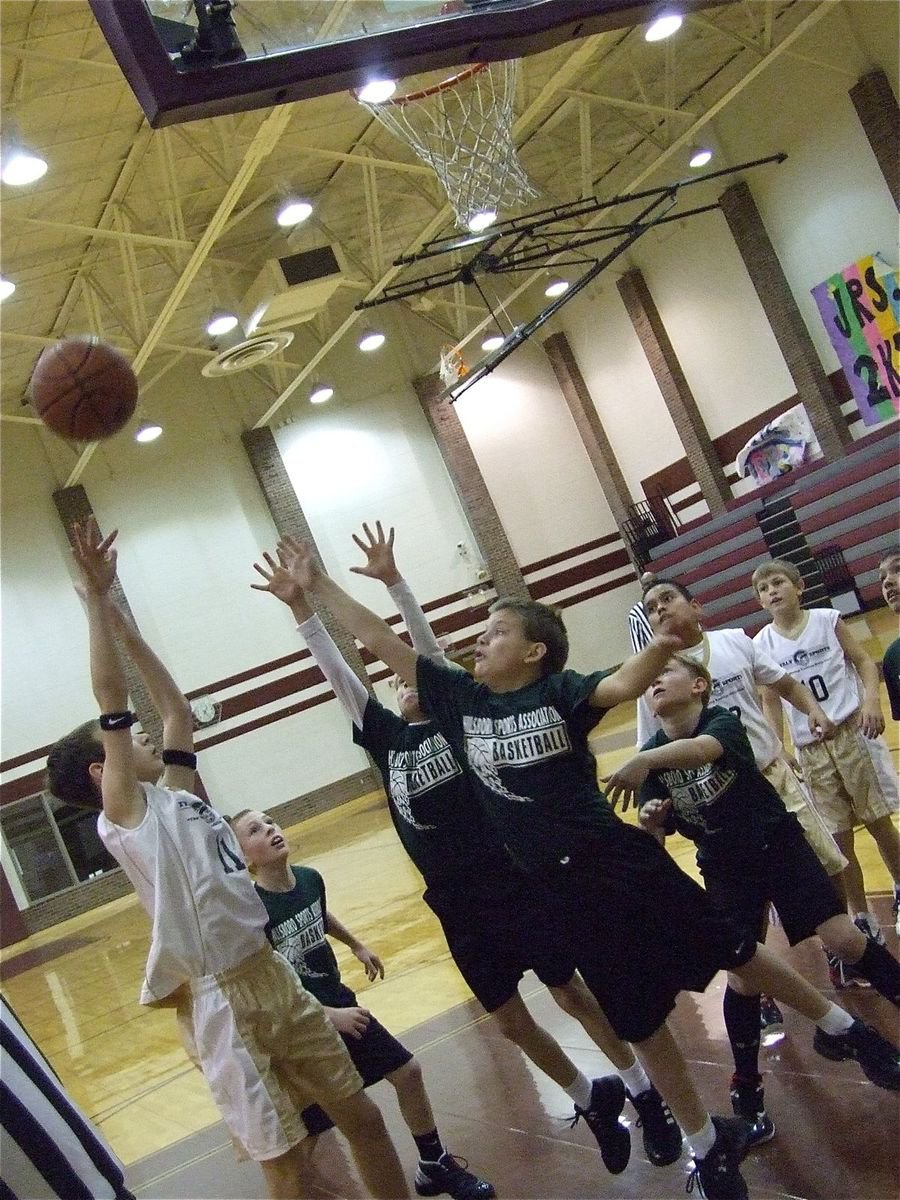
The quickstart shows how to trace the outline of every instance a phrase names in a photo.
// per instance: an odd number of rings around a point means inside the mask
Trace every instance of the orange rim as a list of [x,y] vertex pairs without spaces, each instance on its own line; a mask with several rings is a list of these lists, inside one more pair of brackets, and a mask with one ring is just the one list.
[[[372,107],[401,107],[411,102],[419,101],[452,89],[488,68],[489,64],[485,62],[481,62],[453,75],[442,81],[427,88],[399,96],[392,97],[378,104],[373,104]],[[358,102],[363,103],[367,102],[360,101],[358,89],[351,89],[351,93]]]

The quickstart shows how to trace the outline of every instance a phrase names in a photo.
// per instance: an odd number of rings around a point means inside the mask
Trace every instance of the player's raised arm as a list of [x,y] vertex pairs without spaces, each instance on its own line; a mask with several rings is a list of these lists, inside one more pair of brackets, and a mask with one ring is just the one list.
[[[251,585],[252,589],[268,592],[288,606],[314,660],[332,688],[340,704],[358,729],[362,729],[369,696],[367,688],[347,663],[322,622],[314,612],[303,590],[281,562],[264,552],[265,567],[256,562],[253,567],[265,582]],[[284,551],[279,551],[280,558],[284,558]]]
[[629,658],[615,671],[601,680],[590,697],[590,707],[610,708],[620,703],[636,699],[644,693],[673,655],[682,648],[680,640],[674,636],[657,633],[643,650]]
[[444,663],[448,661],[422,609],[409,586],[397,568],[394,552],[395,530],[391,527],[386,538],[381,521],[375,521],[376,532],[374,536],[368,524],[363,524],[364,539],[354,534],[353,540],[366,556],[366,565],[350,567],[351,572],[378,580],[386,586],[399,611],[417,653]]
[[101,713],[101,735],[104,752],[100,785],[103,809],[110,822],[125,827],[135,827],[142,821],[145,809],[144,796],[139,786],[134,762],[131,730],[132,716],[128,708],[128,689],[113,630],[114,620],[109,592],[116,575],[115,530],[102,540],[93,518],[83,526],[75,526],[73,554],[80,578],[79,593],[83,599],[88,620],[92,688]]
[[193,721],[190,704],[168,670],[148,644],[130,618],[116,606],[112,605],[113,625],[133,664],[146,686],[153,704],[161,718],[163,727],[163,758],[165,765],[160,781],[163,786],[189,791],[195,787],[196,762],[193,750]]
[[337,621],[411,686],[416,685],[416,652],[393,632],[386,622],[352,598],[322,570],[309,544],[286,536],[278,545],[280,562],[304,592],[315,595],[331,612]]

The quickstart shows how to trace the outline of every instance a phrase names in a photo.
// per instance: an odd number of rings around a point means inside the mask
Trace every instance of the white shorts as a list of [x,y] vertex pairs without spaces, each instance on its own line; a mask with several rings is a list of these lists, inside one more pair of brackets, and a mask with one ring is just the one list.
[[829,875],[841,874],[848,862],[837,845],[832,834],[803,782],[797,776],[786,758],[779,756],[762,771],[763,775],[775,788],[788,810],[796,816],[802,826],[806,839]]
[[799,748],[797,754],[807,784],[815,796],[817,806],[832,833],[845,833],[858,824],[866,825],[897,812],[900,807],[896,764],[892,763],[889,750],[882,738],[867,739],[858,731],[855,715],[840,725],[834,738]]
[[222,1117],[235,1141],[251,1160],[262,1161],[282,1156],[308,1135],[299,1113],[313,1102],[327,1109],[329,1102],[347,1099],[362,1089],[363,1083],[343,1042],[318,1001],[304,989],[291,966],[268,945],[228,971],[191,981],[191,1006],[178,1009],[179,1024],[188,1054],[203,1072]]

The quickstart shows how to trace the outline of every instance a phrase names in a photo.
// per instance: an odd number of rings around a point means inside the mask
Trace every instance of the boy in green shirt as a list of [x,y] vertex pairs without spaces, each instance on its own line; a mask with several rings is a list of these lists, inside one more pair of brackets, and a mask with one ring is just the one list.
[[[706,667],[685,654],[676,654],[645,693],[650,708],[662,727],[636,756],[621,766],[608,780],[607,794],[611,802],[640,803],[642,826],[663,841],[667,833],[678,831],[697,845],[697,862],[714,906],[754,938],[764,929],[768,905],[774,903],[791,946],[817,933],[827,949],[851,960],[857,956],[875,987],[896,1006],[900,1006],[900,966],[884,947],[871,941],[853,924],[821,863],[805,839],[800,824],[756,764],[749,738],[739,718],[727,709],[708,704],[713,680]],[[731,1083],[734,1112],[751,1122],[751,1143],[768,1141],[775,1129],[764,1109],[762,1082],[758,1067],[758,1040],[749,1044],[732,1042],[736,1069]],[[816,1028],[814,1047],[828,1058],[856,1057],[870,1080],[893,1090],[900,1088],[896,1054],[885,1064],[868,1064],[859,1053],[846,1054],[848,1036],[863,1040],[881,1037],[857,1020],[842,1034]],[[742,978],[729,971],[729,989],[748,995]]]
[[[317,998],[344,1041],[366,1088],[385,1078],[396,1089],[400,1110],[418,1148],[419,1160],[414,1183],[419,1196],[450,1195],[455,1200],[489,1200],[496,1195],[493,1186],[465,1169],[441,1142],[419,1063],[366,1009],[359,1007],[355,993],[342,982],[338,963],[327,936],[331,936],[347,945],[361,962],[370,981],[384,976],[384,965],[327,908],[324,879],[314,868],[288,864],[289,847],[281,829],[269,814],[246,809],[229,819],[248,865],[254,873],[256,890],[269,916],[268,934],[274,948],[292,965],[304,987]],[[320,1134],[334,1124],[317,1104],[304,1109],[301,1116],[309,1134]]]

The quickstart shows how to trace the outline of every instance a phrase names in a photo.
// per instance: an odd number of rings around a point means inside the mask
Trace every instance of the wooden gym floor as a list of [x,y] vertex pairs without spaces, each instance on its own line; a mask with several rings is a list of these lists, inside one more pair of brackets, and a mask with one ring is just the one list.
[[[368,986],[356,960],[336,944],[345,979],[377,1017],[415,1051],[422,1062],[441,1133],[451,1148],[494,1182],[500,1197],[663,1197],[683,1194],[688,1160],[662,1171],[648,1165],[635,1129],[631,1166],[618,1178],[605,1174],[589,1132],[563,1122],[571,1110],[566,1097],[507,1044],[473,1000],[450,960],[435,920],[420,900],[421,882],[400,848],[380,793],[373,793],[288,831],[293,860],[317,866],[327,881],[331,910],[386,961],[387,978]],[[77,1101],[101,1128],[128,1167],[129,1182],[139,1196],[160,1200],[193,1197],[264,1197],[261,1174],[253,1163],[235,1164],[229,1141],[201,1076],[186,1060],[171,1012],[142,1009],[136,1004],[147,946],[147,920],[132,895],[20,942],[0,957],[0,978],[5,993]],[[900,1115],[897,1098],[867,1083],[853,1063],[829,1064],[812,1052],[810,1027],[789,1013],[786,1040],[764,1052],[767,1104],[778,1128],[776,1140],[749,1156],[744,1170],[754,1197],[878,1200],[900,1194]],[[711,1111],[728,1112],[729,1050],[721,1016],[721,979],[703,996],[682,996],[675,1027]],[[528,1003],[588,1075],[603,1073],[608,1066],[577,1025],[557,1009],[544,988],[530,975],[522,986]],[[362,1196],[339,1134],[321,1137],[312,1158],[308,1190],[310,1196]],[[634,713],[625,707],[604,717],[593,741],[602,775],[626,759],[633,745]],[[890,880],[870,838],[858,837],[860,859],[892,952],[899,950],[890,919]],[[839,993],[841,1003],[897,1039],[897,1013],[878,995],[854,989]],[[889,611],[880,610],[850,622],[870,653],[879,657],[898,629]],[[382,1106],[404,1163],[414,1170],[415,1152],[388,1084],[370,1090]],[[830,991],[822,951],[810,941],[788,954],[818,986]],[[686,870],[694,872],[692,847],[674,838],[669,845]],[[899,727],[889,720],[886,736],[896,757]],[[777,928],[769,939],[785,946]]]

